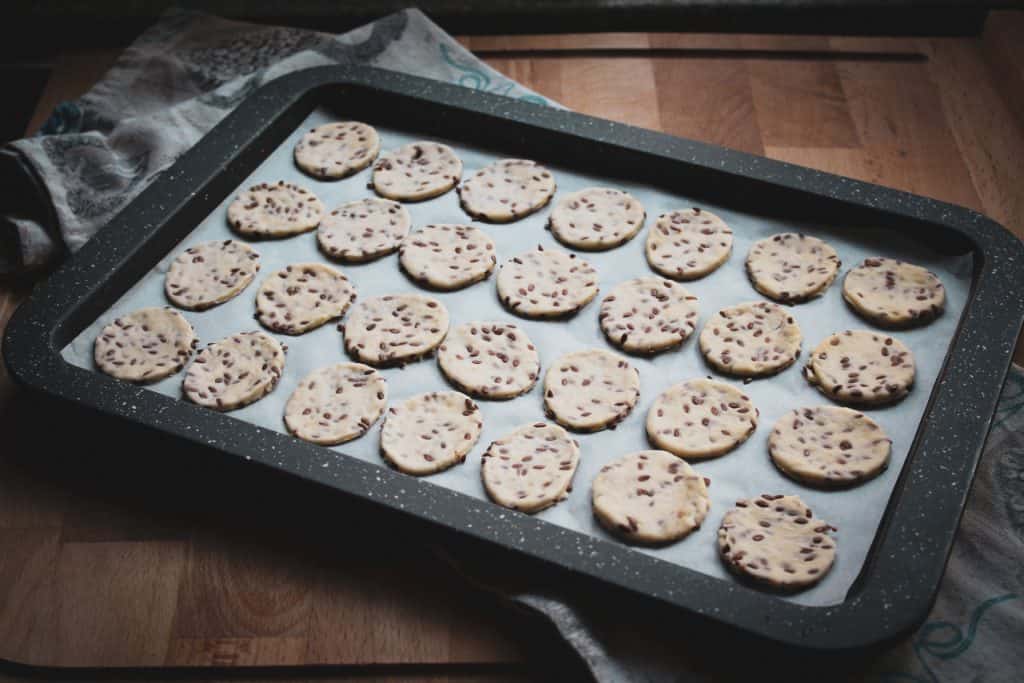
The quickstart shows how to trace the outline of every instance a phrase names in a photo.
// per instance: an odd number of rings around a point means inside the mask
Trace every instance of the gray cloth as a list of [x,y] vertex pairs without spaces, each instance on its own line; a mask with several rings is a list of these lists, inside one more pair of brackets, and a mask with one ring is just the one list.
[[253,25],[175,9],[145,32],[120,56],[111,70],[82,98],[59,106],[38,136],[13,142],[0,151],[0,175],[6,188],[16,185],[27,190],[6,193],[0,203],[0,273],[37,268],[51,263],[67,250],[75,251],[146,186],[261,84],[298,69],[340,63],[362,63],[542,103],[546,100],[514,83],[475,58],[418,10],[402,11],[340,36],[288,28]]
[[[0,164],[9,175],[8,187],[17,187],[0,208],[8,234],[0,233],[0,250],[9,245],[10,268],[37,267],[53,261],[66,249],[73,251],[261,83],[296,69],[341,62],[360,62],[537,102],[546,101],[487,67],[419,12],[410,9],[341,36],[232,22],[189,12],[172,12],[130,46],[100,83],[79,100],[61,105],[44,127],[42,136],[12,143],[0,155]],[[1024,371],[1014,370],[1008,381],[938,600],[925,625],[909,640],[884,654],[815,680],[941,681],[965,680],[1020,681],[1024,656]],[[640,609],[627,612],[609,610],[602,600],[582,597],[569,586],[516,585],[501,581],[502,592],[549,619],[600,682],[718,680],[749,678],[753,666],[743,656],[720,657],[721,649],[688,648],[688,634],[667,630]],[[464,558],[455,563],[479,582],[495,587],[500,567],[475,568]],[[775,678],[754,664],[760,678]]]

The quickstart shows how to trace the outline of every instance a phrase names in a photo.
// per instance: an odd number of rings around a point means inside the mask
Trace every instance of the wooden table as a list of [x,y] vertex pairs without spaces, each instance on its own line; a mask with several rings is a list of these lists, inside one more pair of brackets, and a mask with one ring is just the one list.
[[[462,680],[520,675],[522,661],[538,657],[505,607],[469,588],[409,537],[351,546],[349,553],[329,561],[312,560],[289,542],[211,527],[201,519],[166,518],[141,503],[112,499],[22,464],[5,448],[0,460],[0,658],[41,665],[75,666],[252,665],[341,664],[372,675],[377,665],[400,665],[380,670],[382,677]],[[982,39],[877,39],[735,35],[621,34],[463,38],[463,43],[505,74],[575,110],[888,185],[978,209],[1024,236],[1024,14],[994,14]],[[82,93],[112,61],[114,53],[67,54],[59,58],[29,130],[35,130],[55,103]],[[14,409],[23,396],[0,375],[0,428],[8,435],[27,428]],[[0,326],[28,291],[28,283],[0,284]]]

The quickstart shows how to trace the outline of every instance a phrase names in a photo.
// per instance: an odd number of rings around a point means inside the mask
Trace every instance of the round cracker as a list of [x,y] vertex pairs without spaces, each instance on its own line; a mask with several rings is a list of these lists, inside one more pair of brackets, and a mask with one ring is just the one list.
[[367,198],[346,203],[331,212],[323,218],[317,232],[317,238],[320,249],[330,257],[351,263],[359,263],[371,261],[396,251],[409,232],[411,225],[411,217],[407,209],[399,203],[385,199]]
[[774,300],[786,303],[803,302],[821,295],[834,281],[842,264],[835,250],[827,243],[817,238],[797,233],[781,233],[755,242],[748,254],[746,262],[747,273],[757,291]]
[[461,177],[463,165],[450,146],[434,142],[420,141],[405,145],[384,155],[375,165],[371,181],[372,188],[381,196],[402,201],[421,201],[442,195],[455,187]]
[[356,298],[356,290],[346,276],[336,269],[321,263],[299,263],[287,266],[268,277],[263,283],[256,297],[256,317],[261,324],[274,331],[294,335],[303,334],[343,315]]
[[463,461],[478,439],[483,427],[482,415],[477,405],[468,397],[458,392],[447,391],[420,394],[388,408],[381,432],[381,453],[386,461],[401,471],[413,475],[420,476],[439,472]]
[[941,315],[945,306],[945,289],[938,277],[924,268],[894,259],[876,257],[866,259],[846,275],[843,285],[843,297],[856,313],[867,320],[882,327],[908,327],[928,323]]
[[440,369],[454,385],[472,396],[491,399],[509,399],[527,392],[532,388],[539,376],[540,368],[539,354],[524,330],[513,324],[502,322],[470,322],[453,328],[439,348],[437,356]]
[[790,366],[799,355],[802,338],[800,330],[793,317],[787,310],[775,303],[759,301],[744,303],[720,310],[706,324],[701,333],[699,340],[701,352],[709,364],[723,373],[743,377],[754,377],[774,374]]
[[691,294],[681,284],[657,277],[646,277],[626,281],[616,286],[602,302],[599,317],[600,325],[608,340],[628,353],[650,354],[677,346],[691,336],[698,317],[697,297]]
[[826,522],[813,517],[811,510],[796,496],[762,494],[757,498],[737,501],[736,506],[725,515],[718,533],[719,552],[724,563],[730,571],[768,587],[784,591],[797,591],[819,582],[832,567],[836,553],[836,541],[829,534],[834,528]]
[[750,398],[734,387],[718,381],[700,378],[673,385],[657,397],[647,414],[646,431],[652,445],[686,459],[703,459],[717,457],[733,450],[746,441],[756,429],[759,413]]
[[513,312],[526,318],[548,318],[565,316],[577,312],[589,303],[599,291],[597,272],[591,264],[573,254],[558,250],[546,249],[539,244],[536,249],[519,255],[510,259],[501,266],[497,278],[497,292],[502,303]]
[[190,400],[202,406],[221,411],[228,411],[251,404],[271,392],[276,386],[284,369],[285,361],[285,350],[277,340],[263,332],[255,331],[234,334],[210,345],[199,351],[186,373],[183,385],[185,396]]
[[640,389],[639,371],[621,356],[604,350],[590,349],[562,355],[547,371],[544,384],[545,408],[547,413],[560,424],[575,431],[588,432],[598,431],[615,425],[627,417],[639,399]]
[[488,165],[463,182],[458,191],[461,205],[468,215],[478,219],[498,223],[512,222],[542,209],[554,196],[556,185],[553,175],[545,168],[533,161],[518,159],[503,159]]
[[397,294],[369,298],[355,305],[347,318],[338,328],[343,331],[346,352],[355,359],[376,366],[399,365],[419,359],[427,355],[439,345],[447,333],[449,325],[449,314],[443,304],[435,298],[417,294]]
[[94,344],[94,357],[97,367],[103,372],[116,378],[132,382],[147,383],[156,382],[180,371],[191,355],[198,342],[192,325],[178,312],[168,308],[151,307],[137,310],[116,319],[102,329]]
[[349,176],[369,166],[377,156],[380,146],[379,136],[374,128],[367,124],[355,121],[346,121],[326,124],[314,128],[305,134],[297,144],[294,151],[295,164],[305,173],[322,180],[334,180]]
[[252,281],[260,268],[260,256],[253,248],[234,239],[200,243],[187,248],[176,257],[169,267],[165,281],[165,293],[169,300],[178,307],[190,310],[205,310],[231,299],[244,290]]
[[646,214],[642,204],[626,192],[608,188],[589,188],[564,196],[552,211],[549,218],[549,226],[553,234],[560,242],[574,248],[591,251],[607,250],[621,245],[633,238],[641,229]]
[[711,507],[705,480],[686,463],[669,453],[659,450],[646,450],[627,455],[603,467],[594,480],[592,487],[592,503],[595,517],[608,530],[628,542],[640,544],[664,544],[679,540],[700,527]]
[[915,369],[913,354],[902,342],[885,334],[862,330],[848,330],[828,337],[813,351],[805,368],[805,378],[825,395],[835,401],[852,405],[871,406],[890,404],[901,400],[908,394],[914,383]]
[[486,492],[492,501],[504,507],[528,513],[534,513],[547,508],[567,498],[579,460],[579,444],[560,426],[543,422],[523,426],[491,443],[481,460],[481,476]]
[[399,251],[399,259],[402,267],[410,277],[419,283],[438,290],[449,291],[463,288],[487,278],[494,269],[496,262],[494,241],[483,231],[471,225],[433,224],[409,235],[403,241]]
[[777,421],[769,437],[769,452],[773,462],[784,474],[800,482],[821,487],[849,486],[862,483],[880,474],[888,465],[892,442],[878,424],[861,412],[838,406],[817,406],[792,410]]
[[655,225],[649,232],[646,244],[646,257],[651,267],[663,276],[678,280],[692,280],[706,276],[724,264],[732,252],[733,232],[720,217],[708,211],[695,207],[670,212],[660,216]]
[[381,415],[386,405],[387,387],[384,377],[371,367],[356,363],[340,363],[315,370],[302,379],[286,403],[284,421],[289,431],[298,438],[317,444],[331,446],[351,441],[365,434]]
[[229,205],[227,215],[229,224],[239,234],[252,237],[285,237],[313,230],[319,225],[324,213],[324,206],[312,192],[294,184],[281,181],[275,184],[261,183],[243,192]]

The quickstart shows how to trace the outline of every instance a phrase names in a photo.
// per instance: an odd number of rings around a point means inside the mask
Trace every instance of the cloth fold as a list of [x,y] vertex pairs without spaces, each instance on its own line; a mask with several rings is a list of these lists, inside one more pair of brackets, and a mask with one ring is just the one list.
[[[12,142],[0,151],[0,179],[9,190],[0,203],[0,273],[44,267],[78,248],[167,167],[262,83],[295,70],[327,64],[357,62],[556,106],[484,65],[420,12],[407,9],[340,36],[288,28],[245,24],[193,12],[172,10],[131,45],[99,83],[78,100],[60,104],[36,137]],[[1014,368],[1006,386],[939,597],[925,625],[908,641],[843,673],[835,672],[818,680],[931,681],[960,680],[1012,681],[1024,667],[1024,428],[1024,371]],[[723,659],[718,647],[705,651],[687,647],[687,634],[667,630],[639,611],[610,610],[602,600],[561,587],[556,591],[539,581],[499,581],[500,568],[475,566],[470,558],[457,558],[454,563],[476,582],[487,585],[550,620],[599,682],[747,679],[752,671],[773,679],[781,672],[766,670],[737,653]]]
[[172,10],[128,47],[104,77],[80,99],[59,105],[36,136],[7,144],[0,152],[0,182],[23,191],[7,193],[0,202],[0,275],[46,266],[68,251],[75,251],[166,168],[259,86],[277,77],[301,69],[330,64],[361,63],[543,103],[544,99],[495,71],[477,59],[417,9],[395,13],[338,37],[313,31],[238,22],[190,11]]

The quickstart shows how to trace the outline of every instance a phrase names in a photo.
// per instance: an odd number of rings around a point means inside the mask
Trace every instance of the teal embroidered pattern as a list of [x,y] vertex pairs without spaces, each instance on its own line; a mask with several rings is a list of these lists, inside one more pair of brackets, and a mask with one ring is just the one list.
[[544,98],[533,94],[529,94],[517,96],[512,93],[517,84],[507,79],[493,80],[490,75],[476,65],[466,63],[457,59],[448,45],[443,44],[439,46],[442,60],[448,65],[460,73],[455,83],[461,86],[482,91],[515,98],[524,101],[547,106],[549,102]]
[[943,661],[956,659],[968,650],[975,640],[979,623],[986,612],[997,604],[1018,598],[1017,594],[1010,593],[988,599],[979,604],[971,613],[965,634],[962,627],[950,622],[937,620],[926,622],[919,630],[913,641],[913,652],[927,676],[923,676],[907,673],[883,673],[879,679],[887,682],[908,681],[915,683],[939,683],[941,679],[937,675],[926,659],[925,655]]

